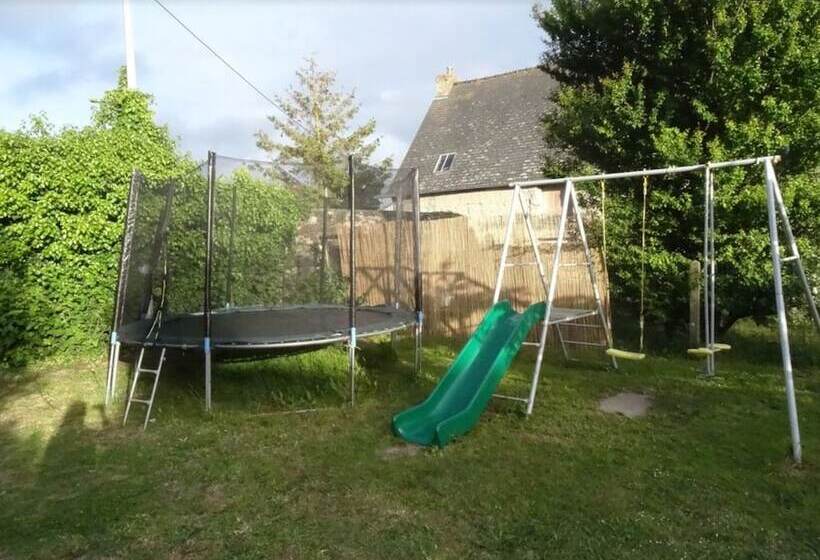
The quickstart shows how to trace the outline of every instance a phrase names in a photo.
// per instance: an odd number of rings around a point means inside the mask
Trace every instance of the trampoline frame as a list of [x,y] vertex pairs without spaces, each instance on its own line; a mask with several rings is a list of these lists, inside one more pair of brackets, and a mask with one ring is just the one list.
[[[204,279],[202,320],[204,334],[201,345],[204,357],[205,410],[212,410],[212,374],[214,349],[234,352],[248,352],[250,356],[265,350],[303,347],[308,351],[341,342],[347,342],[349,397],[350,403],[355,404],[356,351],[358,338],[377,336],[413,327],[414,345],[414,372],[418,374],[421,364],[422,334],[424,314],[422,304],[420,203],[419,196],[419,173],[417,168],[412,169],[412,193],[413,291],[414,308],[411,322],[403,321],[395,326],[357,334],[356,273],[357,269],[356,246],[356,168],[353,154],[347,157],[349,212],[349,244],[348,269],[350,274],[347,306],[348,312],[347,334],[326,337],[267,344],[236,344],[213,346],[212,341],[212,320],[211,295],[214,235],[214,214],[217,154],[209,150],[207,162],[207,178]],[[142,178],[138,170],[133,170],[127,202],[109,347],[109,355],[105,399],[105,406],[109,405],[115,398],[121,349],[124,344],[142,349],[191,349],[190,346],[151,343],[147,341],[140,343],[123,340],[119,331],[123,324],[127,281]],[[393,197],[395,212],[404,212],[400,189]],[[398,297],[394,297],[393,306],[399,310]],[[385,306],[362,306],[362,308],[376,308]],[[327,212],[323,212],[323,221],[327,219]],[[396,278],[396,293],[399,284]],[[398,252],[393,258],[399,259]]]

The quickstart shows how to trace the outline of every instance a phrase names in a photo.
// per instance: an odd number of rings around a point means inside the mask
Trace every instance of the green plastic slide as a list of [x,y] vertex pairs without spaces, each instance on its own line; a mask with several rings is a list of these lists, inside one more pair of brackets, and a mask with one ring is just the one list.
[[444,446],[455,437],[467,433],[477,422],[530,330],[545,316],[545,303],[534,304],[521,313],[515,312],[508,301],[496,303],[488,312],[481,323],[431,394],[424,402],[394,416],[392,426],[395,434],[410,442],[426,446],[433,445]]

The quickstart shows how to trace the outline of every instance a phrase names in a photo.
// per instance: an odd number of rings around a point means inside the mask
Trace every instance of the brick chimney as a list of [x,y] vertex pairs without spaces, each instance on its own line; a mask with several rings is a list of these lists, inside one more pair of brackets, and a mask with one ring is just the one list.
[[449,94],[454,84],[457,80],[457,77],[452,67],[448,66],[443,74],[438,75],[435,80],[436,92],[436,97],[447,97]]

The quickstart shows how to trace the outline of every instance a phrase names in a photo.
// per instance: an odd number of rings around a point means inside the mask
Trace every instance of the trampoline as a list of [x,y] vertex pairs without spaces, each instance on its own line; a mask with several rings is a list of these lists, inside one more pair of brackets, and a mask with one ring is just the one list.
[[[253,351],[256,356],[286,354],[294,351],[311,350],[337,342],[347,342],[350,336],[349,307],[340,305],[304,305],[306,306],[236,308],[212,312],[211,318],[211,346],[216,358],[224,356],[236,356],[238,352]],[[183,350],[202,350],[202,314],[186,314],[166,318],[160,327],[151,333],[152,320],[145,319],[124,325],[118,333],[120,342],[127,346],[161,347]],[[414,312],[384,305],[356,308],[357,338],[387,334],[412,326],[415,322]]]
[[[315,350],[336,343],[347,345],[350,400],[354,401],[357,339],[413,329],[416,370],[419,366],[422,327],[418,172],[414,169],[393,169],[359,163],[351,156],[337,169],[317,168],[295,162],[269,162],[230,158],[209,152],[207,162],[192,172],[160,181],[146,179],[138,170],[133,173],[129,191],[111,333],[106,403],[115,398],[119,360],[128,357],[136,361],[126,418],[132,401],[147,404],[149,415],[165,355],[177,354],[185,364],[204,373],[205,407],[211,409],[212,362],[222,360],[253,360]],[[154,375],[155,384],[149,399],[134,399],[134,388],[141,373]]]

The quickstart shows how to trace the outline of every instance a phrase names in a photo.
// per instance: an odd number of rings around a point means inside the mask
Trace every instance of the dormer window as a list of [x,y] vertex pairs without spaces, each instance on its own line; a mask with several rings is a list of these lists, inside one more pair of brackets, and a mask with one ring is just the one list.
[[445,154],[441,154],[438,158],[437,162],[434,169],[434,173],[443,172],[450,170],[454,161],[455,153],[449,153]]

